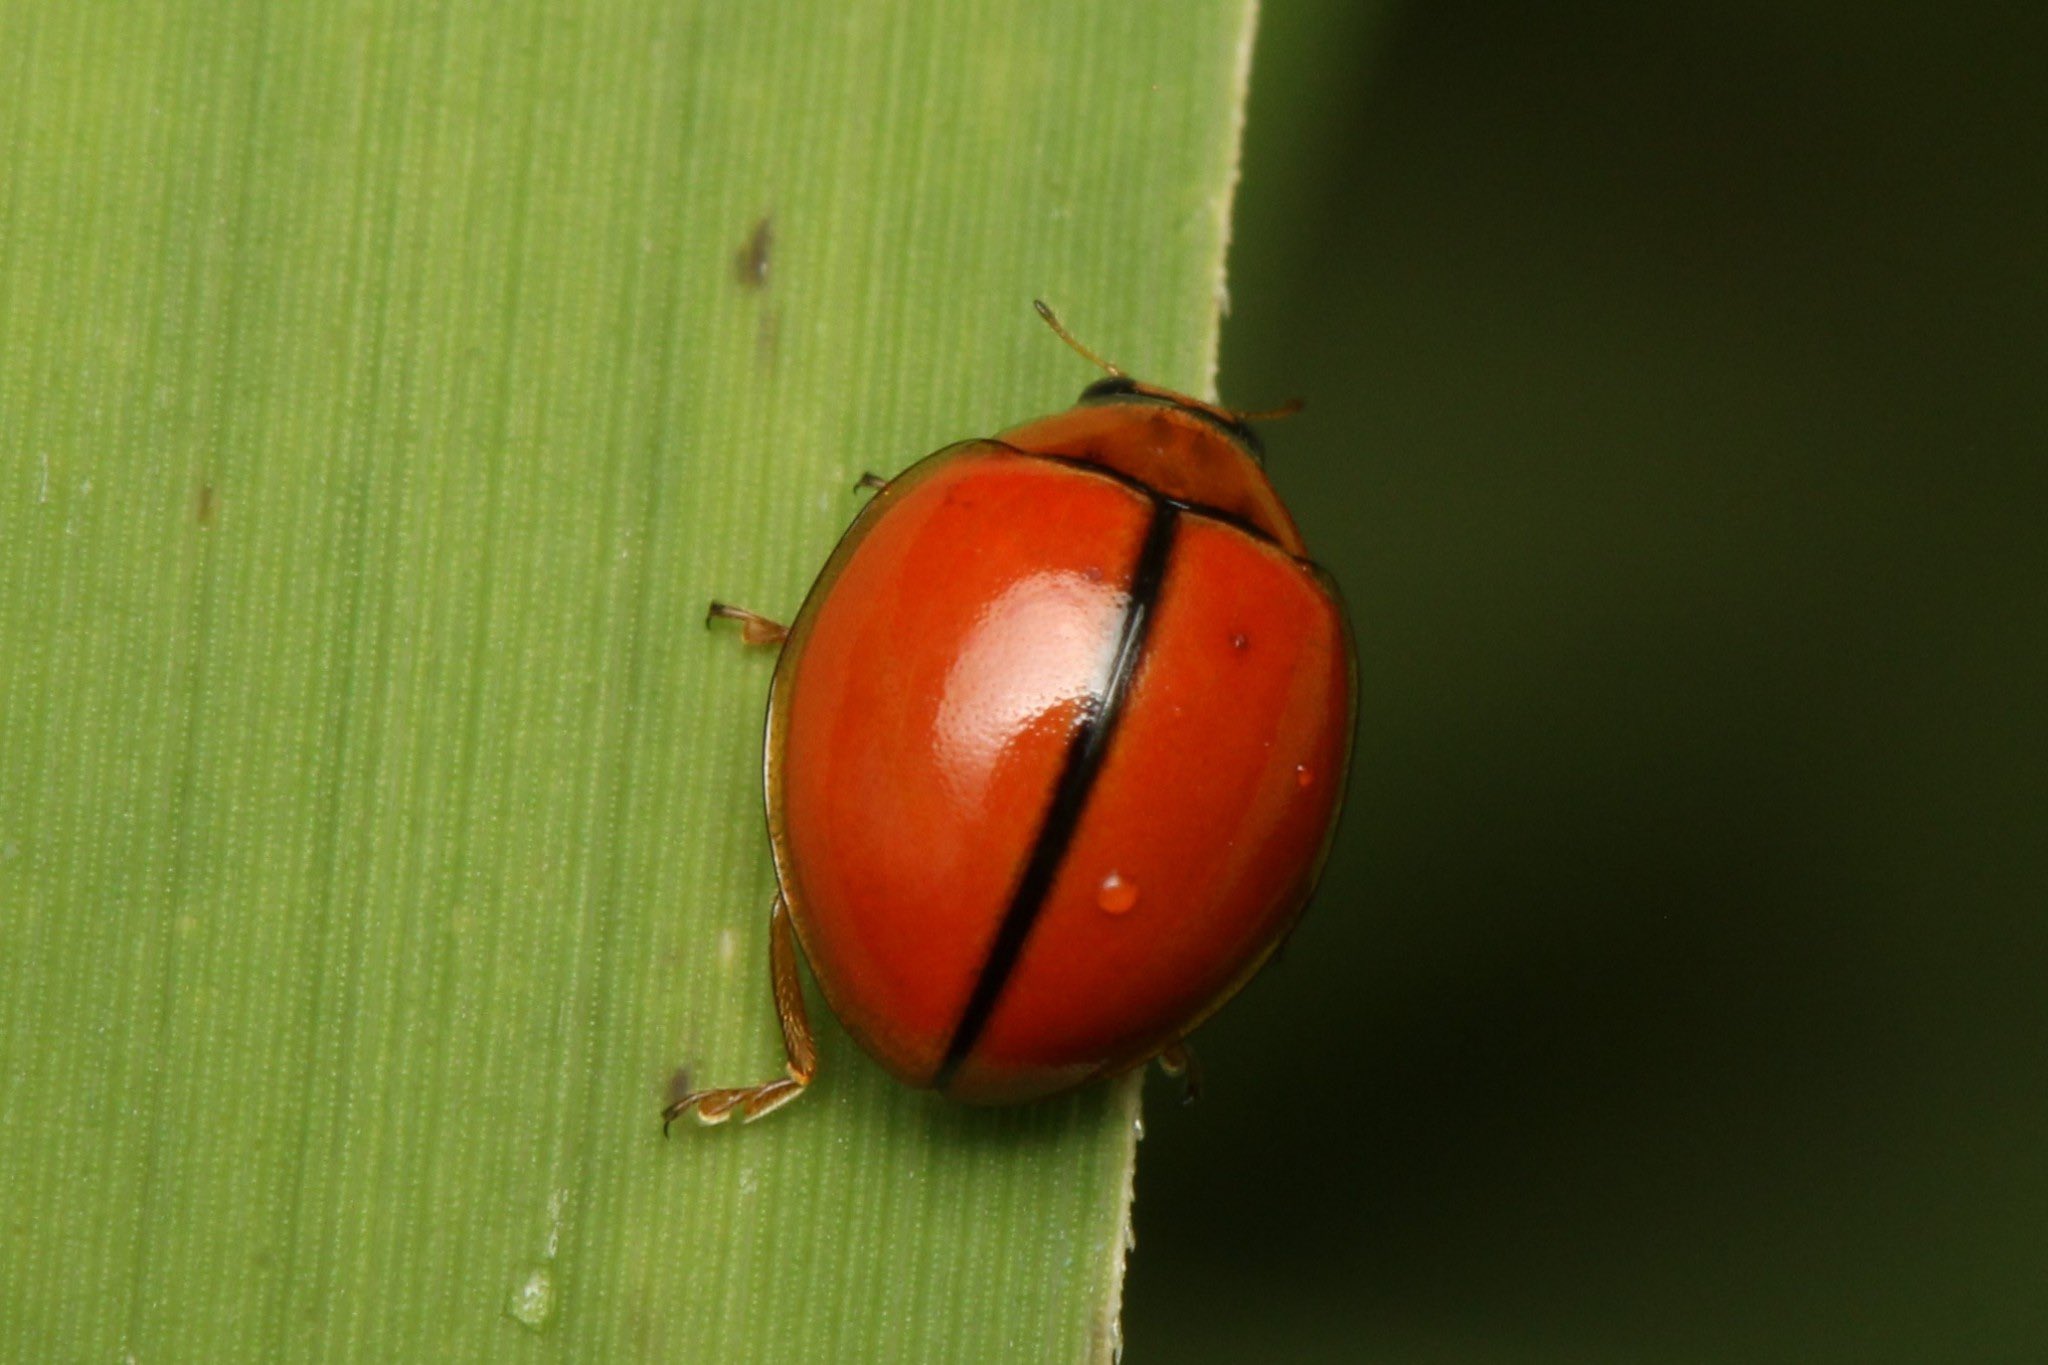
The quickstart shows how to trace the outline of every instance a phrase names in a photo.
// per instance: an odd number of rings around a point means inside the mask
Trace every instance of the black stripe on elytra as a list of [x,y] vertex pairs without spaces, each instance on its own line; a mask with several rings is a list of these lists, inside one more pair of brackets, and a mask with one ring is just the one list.
[[1041,911],[1075,833],[1121,714],[1148,636],[1180,516],[1179,507],[1158,499],[1133,571],[1112,665],[1100,696],[1094,699],[1074,731],[1044,820],[932,1084],[944,1090],[982,1036]]

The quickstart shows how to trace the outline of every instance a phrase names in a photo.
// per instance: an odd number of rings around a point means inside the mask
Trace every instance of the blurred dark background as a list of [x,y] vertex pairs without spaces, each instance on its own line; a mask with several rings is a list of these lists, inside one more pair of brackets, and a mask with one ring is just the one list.
[[1351,598],[1364,681],[1351,804],[1319,898],[1285,955],[1199,1038],[1210,1090],[1192,1110],[1151,1088],[1125,1324],[1130,1361],[2048,1360],[2048,867],[2042,699],[2048,656],[2048,10],[2035,6],[1354,4],[1267,0],[1255,70],[1222,377],[1225,397],[1251,407],[1306,393],[1308,413],[1267,433],[1274,476]]

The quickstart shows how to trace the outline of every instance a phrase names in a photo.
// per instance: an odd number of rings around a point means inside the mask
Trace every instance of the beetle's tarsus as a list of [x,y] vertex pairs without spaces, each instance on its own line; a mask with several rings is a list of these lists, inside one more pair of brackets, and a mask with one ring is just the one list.
[[817,1073],[817,1054],[806,1011],[798,969],[795,939],[784,902],[779,893],[771,909],[770,940],[771,987],[784,1040],[787,1074],[756,1086],[697,1090],[675,1099],[663,1111],[663,1135],[668,1136],[675,1120],[690,1113],[701,1126],[718,1126],[737,1113],[743,1123],[754,1122],[797,1099]]
[[1156,1059],[1164,1075],[1182,1081],[1182,1093],[1180,1102],[1183,1106],[1196,1104],[1203,1090],[1203,1070],[1191,1046],[1183,1038],[1163,1049]]
[[710,603],[706,618],[707,627],[720,618],[740,622],[742,643],[749,646],[780,644],[787,638],[788,629],[783,625],[757,613],[714,600]]

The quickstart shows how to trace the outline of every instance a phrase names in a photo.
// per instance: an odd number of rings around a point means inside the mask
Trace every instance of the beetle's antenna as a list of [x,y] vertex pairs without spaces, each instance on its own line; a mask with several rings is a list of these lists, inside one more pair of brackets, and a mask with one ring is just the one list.
[[1033,304],[1040,316],[1062,341],[1084,358],[1113,377],[1125,377],[1125,372],[1082,343],[1071,334],[1044,300],[1034,299]]
[[1254,412],[1234,411],[1230,413],[1231,417],[1241,423],[1284,419],[1301,412],[1305,405],[1304,399],[1295,396],[1273,408]]

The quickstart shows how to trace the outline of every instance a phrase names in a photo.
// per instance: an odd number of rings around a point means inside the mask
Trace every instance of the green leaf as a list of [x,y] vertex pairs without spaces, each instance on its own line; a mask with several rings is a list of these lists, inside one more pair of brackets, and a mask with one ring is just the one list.
[[825,1022],[823,1080],[800,1104],[755,1127],[661,1137],[655,1116],[679,1066],[708,1083],[760,1080],[780,1064],[764,961],[771,876],[757,782],[767,659],[701,627],[712,595],[786,616],[855,507],[854,477],[1065,404],[1092,375],[1030,313],[1034,294],[1129,370],[1178,387],[1209,388],[1251,19],[1250,0],[1148,6],[782,3],[265,4],[260,0],[0,2],[0,1352],[28,1361],[427,1358],[1046,1360],[1105,1356],[1114,1344],[1138,1095],[1131,1081],[1017,1112],[969,1111],[894,1085]]

